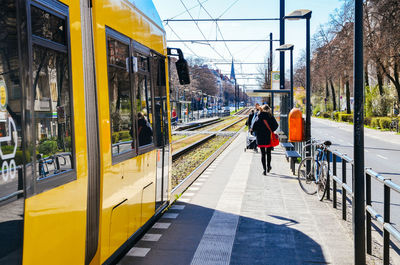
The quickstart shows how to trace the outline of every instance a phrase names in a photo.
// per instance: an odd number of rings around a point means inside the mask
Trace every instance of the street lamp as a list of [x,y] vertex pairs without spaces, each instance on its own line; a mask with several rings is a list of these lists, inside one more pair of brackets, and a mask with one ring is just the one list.
[[290,51],[290,81],[291,85],[290,90],[290,104],[291,110],[294,106],[293,97],[294,97],[293,90],[293,53],[294,45],[290,44],[285,44],[280,46],[276,49],[276,50],[281,52]]
[[[306,128],[305,135],[306,141],[311,141],[311,88],[310,65],[311,50],[310,45],[310,22],[312,11],[305,9],[299,9],[301,10],[296,10],[285,16],[284,19],[291,20],[295,20],[306,19]],[[311,146],[309,146],[306,151],[307,151],[307,156],[311,156]]]
[[[311,87],[310,64],[311,51],[310,42],[310,22],[312,11],[305,9],[300,9],[292,12],[285,16],[284,19],[291,20],[295,20],[306,19],[306,119],[305,138],[306,142],[311,141]],[[306,149],[306,156],[311,156],[311,145],[308,145]],[[311,163],[306,163],[306,171],[308,175],[311,170]]]

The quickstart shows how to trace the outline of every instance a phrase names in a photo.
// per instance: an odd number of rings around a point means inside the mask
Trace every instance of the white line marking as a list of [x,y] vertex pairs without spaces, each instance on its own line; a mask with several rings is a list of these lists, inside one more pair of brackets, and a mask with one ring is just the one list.
[[175,219],[177,218],[179,214],[177,213],[165,213],[162,217],[162,218],[169,219]]
[[156,242],[159,240],[162,235],[160,234],[145,234],[142,238],[141,240],[143,241],[147,241]]
[[197,191],[201,188],[195,187],[189,187],[188,190],[191,191]]
[[196,180],[196,182],[191,185],[194,186],[201,186],[205,183],[201,182],[197,182]]
[[195,193],[187,192],[186,192],[181,196],[186,196],[190,197],[195,195]]
[[168,229],[171,224],[172,223],[166,223],[158,222],[154,224],[152,228],[157,229]]
[[185,207],[185,205],[173,205],[173,207],[172,205],[170,209],[173,210],[183,210]]
[[376,156],[382,159],[388,160],[388,158],[381,155],[378,155]]
[[150,250],[150,248],[142,248],[134,247],[125,255],[127,256],[144,257],[145,257]]
[[182,198],[182,197],[177,200],[180,202],[188,203],[192,200],[191,199],[187,198]]
[[366,149],[363,150],[368,153],[369,151]]
[[346,144],[352,146],[354,144],[349,142]]

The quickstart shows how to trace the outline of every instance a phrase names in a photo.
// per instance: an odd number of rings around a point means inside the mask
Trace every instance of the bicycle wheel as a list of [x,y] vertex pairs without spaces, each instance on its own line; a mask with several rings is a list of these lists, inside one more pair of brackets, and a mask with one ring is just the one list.
[[318,162],[318,168],[317,172],[318,176],[317,185],[317,196],[320,201],[322,201],[326,193],[328,185],[327,184],[327,180],[328,168],[326,163],[322,162],[323,163]]
[[[298,171],[298,180],[300,185],[304,192],[311,195],[315,194],[317,191],[317,187],[315,183],[314,171],[314,167],[313,158],[311,157],[307,157],[302,160],[299,166]],[[309,162],[311,166],[311,170],[307,175],[307,167],[306,167],[308,162]]]

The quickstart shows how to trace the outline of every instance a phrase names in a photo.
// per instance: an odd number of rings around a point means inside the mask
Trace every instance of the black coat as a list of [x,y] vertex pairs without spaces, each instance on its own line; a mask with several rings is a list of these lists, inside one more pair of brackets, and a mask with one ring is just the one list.
[[139,119],[138,120],[138,130],[139,146],[147,145],[152,143],[153,132],[147,121],[143,118]]
[[271,132],[266,125],[265,126],[264,119],[268,124],[272,131],[275,131],[278,127],[279,126],[275,118],[271,115],[266,112],[261,112],[258,116],[257,120],[254,124],[253,129],[256,133],[257,143],[257,145],[269,145],[271,141]]

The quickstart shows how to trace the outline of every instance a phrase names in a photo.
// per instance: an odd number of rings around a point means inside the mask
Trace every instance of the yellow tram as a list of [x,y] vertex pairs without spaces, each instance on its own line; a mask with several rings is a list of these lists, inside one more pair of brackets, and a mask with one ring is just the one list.
[[110,264],[123,250],[125,246],[134,240],[168,203],[169,197],[170,139],[168,79],[168,57],[165,32],[152,0],[0,0],[0,255],[0,264]]

